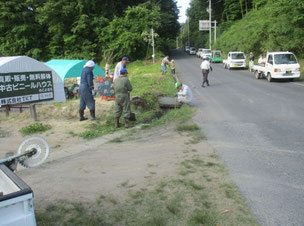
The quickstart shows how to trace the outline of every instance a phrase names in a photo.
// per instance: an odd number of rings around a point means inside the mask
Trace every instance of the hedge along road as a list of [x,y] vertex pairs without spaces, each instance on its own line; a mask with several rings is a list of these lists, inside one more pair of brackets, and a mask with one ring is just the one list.
[[218,152],[225,166],[229,171],[233,181],[237,184],[242,194],[245,198],[254,215],[262,225],[304,225],[304,149],[304,87],[296,83],[279,81],[270,83],[264,79],[256,80],[253,74],[245,70],[225,70],[222,64],[213,64],[213,71],[209,75],[210,87],[201,88],[202,77],[200,67],[201,60],[178,50],[172,50],[171,56],[176,62],[177,75],[181,81],[190,86],[194,94],[195,102],[198,111],[194,119],[200,126],[211,144]]

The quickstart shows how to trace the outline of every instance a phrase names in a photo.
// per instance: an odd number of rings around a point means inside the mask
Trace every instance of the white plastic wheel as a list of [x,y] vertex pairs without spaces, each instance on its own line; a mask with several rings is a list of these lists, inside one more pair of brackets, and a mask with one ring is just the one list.
[[26,167],[36,167],[42,164],[47,158],[49,154],[49,146],[47,142],[44,138],[36,136],[35,137],[31,137],[24,140],[20,145],[17,153],[20,154],[24,153],[33,149],[37,150],[36,154],[25,160],[21,163]]

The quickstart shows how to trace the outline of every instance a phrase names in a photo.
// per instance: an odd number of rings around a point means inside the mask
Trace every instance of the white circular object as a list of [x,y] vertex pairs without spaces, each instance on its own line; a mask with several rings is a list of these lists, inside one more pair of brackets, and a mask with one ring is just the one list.
[[36,150],[36,153],[32,156],[20,163],[27,167],[36,167],[40,165],[45,161],[49,154],[49,146],[47,142],[44,138],[36,136],[37,137],[31,137],[24,140],[20,145],[17,153],[20,154],[30,151],[34,149]]

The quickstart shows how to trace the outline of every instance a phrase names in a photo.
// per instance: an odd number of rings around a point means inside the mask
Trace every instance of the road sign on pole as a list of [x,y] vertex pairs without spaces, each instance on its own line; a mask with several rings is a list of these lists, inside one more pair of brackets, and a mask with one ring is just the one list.
[[209,31],[209,28],[210,24],[209,20],[199,20],[199,30],[202,31]]

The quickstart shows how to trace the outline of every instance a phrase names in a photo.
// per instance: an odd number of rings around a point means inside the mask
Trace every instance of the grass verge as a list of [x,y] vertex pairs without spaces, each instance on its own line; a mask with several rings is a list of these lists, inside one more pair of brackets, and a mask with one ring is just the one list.
[[[181,109],[175,109],[165,112],[160,109],[158,105],[158,96],[174,96],[177,91],[176,91],[173,78],[168,72],[166,75],[162,75],[160,71],[160,67],[158,63],[153,64],[151,61],[135,61],[128,66],[129,76],[133,89],[130,95],[140,97],[146,100],[146,104],[144,106],[138,105],[131,105],[132,111],[136,114],[137,122],[130,122],[134,126],[137,124],[145,124],[141,129],[146,129],[155,126],[164,125],[170,122],[175,121],[182,123],[186,121],[192,117],[194,113],[194,109],[184,105]],[[116,129],[114,125],[114,108],[111,108],[107,116],[96,122],[94,122],[88,125],[85,131],[79,133],[79,136],[87,139],[91,139],[123,129],[123,128]]]

